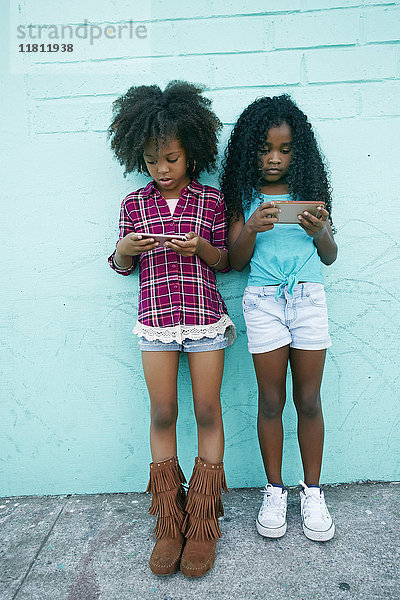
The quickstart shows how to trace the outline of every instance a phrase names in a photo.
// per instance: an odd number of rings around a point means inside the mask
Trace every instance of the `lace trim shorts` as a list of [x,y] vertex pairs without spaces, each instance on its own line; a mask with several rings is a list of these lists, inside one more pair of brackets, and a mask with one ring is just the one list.
[[221,333],[212,338],[204,337],[196,340],[187,338],[180,343],[174,341],[165,343],[159,340],[148,340],[143,337],[139,337],[138,348],[142,351],[179,351],[188,353],[191,352],[200,352],[218,350],[226,348],[228,345],[228,340],[224,333]]
[[247,329],[248,343],[249,352],[253,354],[268,352],[287,345],[293,348],[308,350],[320,350],[328,348],[331,344],[328,328],[328,316],[325,293],[323,284],[308,282],[297,284],[293,290],[293,296],[288,293],[288,286],[283,286],[281,295],[276,301],[275,294],[278,286],[248,286],[245,290],[243,298],[243,311]]

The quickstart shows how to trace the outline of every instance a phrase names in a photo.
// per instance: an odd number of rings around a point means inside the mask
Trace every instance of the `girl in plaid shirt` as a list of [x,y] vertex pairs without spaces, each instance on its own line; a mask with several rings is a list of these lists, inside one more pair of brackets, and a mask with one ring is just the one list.
[[[225,203],[220,191],[196,181],[200,172],[214,168],[217,152],[217,133],[222,124],[210,109],[211,101],[201,95],[201,89],[187,82],[170,82],[163,93],[157,85],[133,87],[113,103],[113,120],[109,130],[113,151],[127,173],[137,170],[153,178],[148,185],[130,194],[123,200],[120,215],[120,235],[114,252],[109,259],[111,267],[121,275],[128,275],[139,265],[139,312],[134,332],[138,334],[144,372],[151,403],[150,441],[152,456],[148,489],[153,494],[150,513],[159,516],[155,530],[157,541],[150,558],[150,568],[156,574],[163,575],[175,572],[179,566],[183,574],[189,577],[201,576],[213,566],[217,538],[221,535],[217,517],[222,515],[221,490],[226,490],[223,462],[224,439],[220,399],[225,348],[234,341],[235,329],[216,284],[215,271],[229,271],[226,243]],[[178,463],[176,438],[177,402],[177,375],[180,351],[187,352],[192,383],[194,406],[198,431],[198,453],[186,498],[183,486],[185,479]]]

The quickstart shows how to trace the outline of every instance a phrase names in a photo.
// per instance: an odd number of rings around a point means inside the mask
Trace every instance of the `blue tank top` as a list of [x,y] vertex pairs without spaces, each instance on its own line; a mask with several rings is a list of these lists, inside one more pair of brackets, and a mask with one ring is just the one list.
[[[272,230],[257,234],[254,251],[250,264],[250,271],[248,279],[248,286],[260,286],[277,285],[276,298],[281,295],[283,286],[288,285],[288,292],[293,295],[293,288],[299,281],[320,283],[324,283],[321,268],[321,262],[312,238],[306,233],[300,225],[282,224],[277,223]],[[245,222],[249,217],[262,202],[285,200],[291,200],[289,194],[281,195],[272,195],[260,194],[261,198],[255,195],[249,208],[243,210]]]

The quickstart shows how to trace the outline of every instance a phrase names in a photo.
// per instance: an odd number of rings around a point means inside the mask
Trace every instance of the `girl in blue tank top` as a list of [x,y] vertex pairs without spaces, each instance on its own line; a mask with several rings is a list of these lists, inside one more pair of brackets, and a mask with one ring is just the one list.
[[[258,436],[267,479],[263,501],[256,522],[258,532],[265,537],[278,538],[285,534],[287,497],[281,474],[283,440],[282,413],[286,399],[286,383],[287,367],[290,362],[293,383],[293,397],[298,417],[298,435],[304,474],[300,496],[303,531],[310,540],[325,541],[333,537],[335,528],[319,485],[322,458],[324,431],[320,392],[326,349],[331,344],[328,329],[328,318],[320,262],[328,265],[336,261],[337,247],[333,237],[331,215],[331,194],[324,163],[307,116],[297,107],[288,95],[258,98],[244,110],[233,129],[225,155],[221,181],[230,220],[229,251],[231,266],[240,271],[249,264],[250,272],[243,300],[249,350],[252,354],[259,389]],[[298,224],[280,224],[277,200],[321,202],[315,217],[306,211],[298,214]]]

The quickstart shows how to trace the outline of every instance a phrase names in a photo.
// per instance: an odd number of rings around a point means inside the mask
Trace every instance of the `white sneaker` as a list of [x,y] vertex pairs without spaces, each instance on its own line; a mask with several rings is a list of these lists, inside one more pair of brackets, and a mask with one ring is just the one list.
[[287,490],[282,491],[281,487],[275,487],[268,483],[262,491],[264,495],[263,502],[258,515],[256,522],[257,531],[263,536],[271,538],[277,538],[281,537],[286,533],[287,525],[286,519],[287,503]]
[[324,494],[320,488],[309,488],[304,482],[300,480],[300,484],[304,487],[300,492],[301,506],[301,515],[303,527],[303,531],[306,537],[314,541],[327,541],[334,537],[335,527],[326,505],[324,498]]

